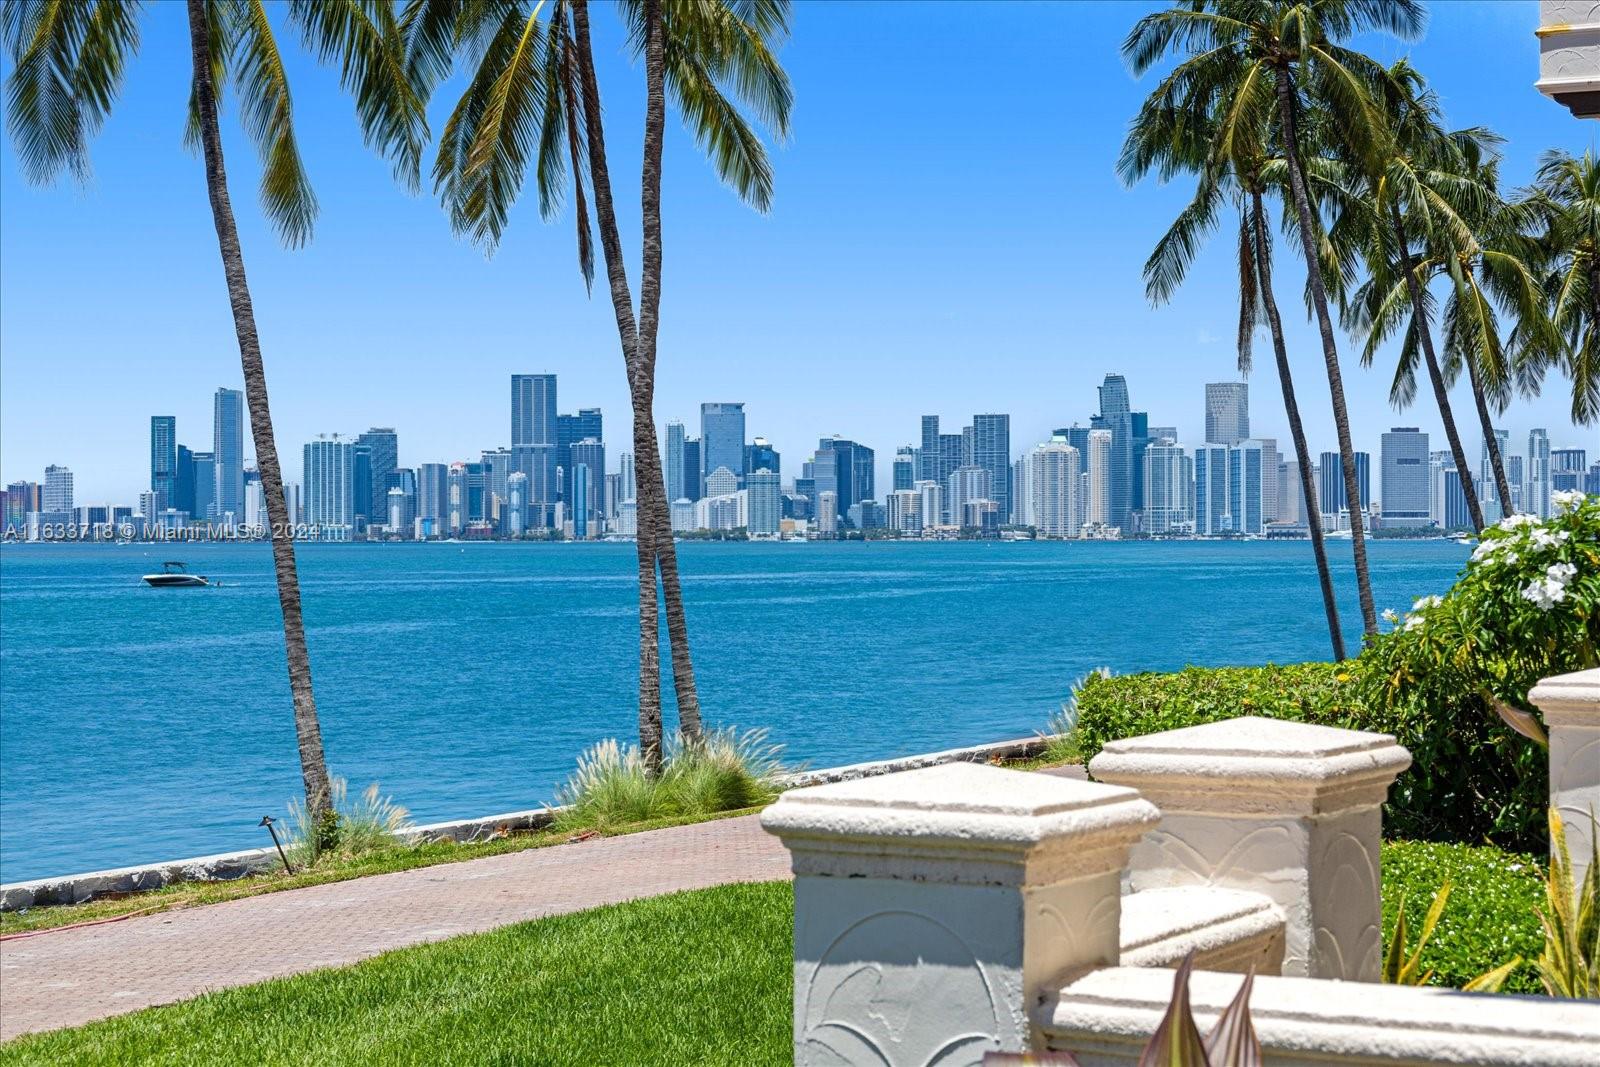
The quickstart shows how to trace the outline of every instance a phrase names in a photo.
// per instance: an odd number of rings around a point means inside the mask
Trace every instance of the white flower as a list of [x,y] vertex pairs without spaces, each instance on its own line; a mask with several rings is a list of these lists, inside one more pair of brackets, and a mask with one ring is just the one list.
[[1585,494],[1577,490],[1559,491],[1552,494],[1552,502],[1558,512],[1562,513],[1575,510],[1584,500]]
[[1537,527],[1530,532],[1530,540],[1535,548],[1552,548],[1557,546],[1568,539],[1570,535],[1567,531],[1563,530],[1552,531],[1545,527]]
[[1498,540],[1483,540],[1473,551],[1471,558],[1472,562],[1494,562],[1494,554],[1499,548],[1502,543]]
[[1557,563],[1548,567],[1546,573],[1548,580],[1564,585],[1570,581],[1577,573],[1576,565],[1570,563]]
[[1393,624],[1399,622],[1399,614],[1393,609],[1385,609],[1382,614],[1382,618],[1387,622]]
[[1521,591],[1521,596],[1533,603],[1542,611],[1548,612],[1557,603],[1565,599],[1566,587],[1562,582],[1549,578],[1541,580],[1536,579]]
[[1412,610],[1415,612],[1423,612],[1442,603],[1444,599],[1440,596],[1435,595],[1421,597],[1415,601]]
[[1536,516],[1526,513],[1518,513],[1504,518],[1497,524],[1498,528],[1507,531],[1515,531],[1520,527],[1532,524],[1536,524],[1540,521]]
[[1413,614],[1407,616],[1406,621],[1404,626],[1404,630],[1409,632],[1418,628],[1425,624],[1426,618],[1420,615]]

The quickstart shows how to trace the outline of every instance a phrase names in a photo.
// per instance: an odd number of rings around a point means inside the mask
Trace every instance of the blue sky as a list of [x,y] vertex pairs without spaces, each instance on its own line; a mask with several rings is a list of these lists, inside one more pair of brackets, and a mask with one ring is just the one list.
[[[1235,269],[1226,235],[1218,236],[1170,306],[1148,307],[1139,268],[1189,191],[1182,186],[1122,188],[1112,168],[1127,123],[1147,89],[1121,65],[1118,44],[1147,4],[1032,5],[799,3],[784,60],[796,87],[793,137],[774,152],[778,194],[771,215],[757,216],[719,183],[676,118],[669,119],[665,187],[665,280],[656,416],[696,424],[701,400],[745,400],[749,432],[773,439],[791,478],[820,435],[840,433],[878,448],[882,479],[895,447],[916,439],[919,415],[939,412],[953,431],[979,411],[1010,412],[1014,450],[1096,410],[1095,387],[1109,370],[1127,375],[1135,407],[1199,442],[1204,382],[1234,378]],[[288,35],[299,139],[323,209],[310,247],[284,252],[256,208],[256,157],[229,117],[225,130],[232,184],[266,357],[278,442],[291,478],[298,478],[300,445],[320,433],[397,426],[403,464],[471,458],[508,440],[508,374],[558,372],[561,410],[602,406],[612,455],[628,447],[627,399],[612,313],[603,290],[588,299],[576,270],[570,215],[548,226],[524,199],[495,258],[452,236],[435,198],[407,194],[361,142],[350,102]],[[79,502],[131,502],[148,481],[148,416],[176,414],[183,443],[209,448],[211,391],[239,384],[238,358],[198,161],[180,146],[189,65],[182,5],[161,3],[147,13],[142,51],[93,150],[94,180],[39,189],[23,182],[8,138],[0,158],[0,478],[40,478],[47,462],[75,470]],[[1379,39],[1362,45],[1387,60],[1406,53],[1434,82],[1452,125],[1487,124],[1507,137],[1505,180],[1524,184],[1544,148],[1589,148],[1596,132],[1535,92],[1537,4],[1434,4],[1426,39],[1410,46]],[[636,248],[642,77],[626,56],[614,17],[601,10],[596,31],[612,167],[625,241]],[[1313,451],[1335,446],[1325,380],[1287,247],[1279,249],[1279,299],[1291,320],[1291,356]],[[1372,449],[1390,424],[1439,429],[1430,402],[1396,414],[1387,403],[1388,372],[1359,370],[1350,340],[1340,337],[1357,446]],[[1548,426],[1553,442],[1600,446],[1600,436],[1568,423],[1561,379],[1552,378],[1540,399],[1516,401],[1503,420],[1519,453],[1529,427]],[[1278,384],[1264,343],[1251,382],[1253,431],[1287,444]],[[435,104],[435,130],[459,85],[452,82]],[[1470,427],[1468,396],[1457,390],[1457,409]]]

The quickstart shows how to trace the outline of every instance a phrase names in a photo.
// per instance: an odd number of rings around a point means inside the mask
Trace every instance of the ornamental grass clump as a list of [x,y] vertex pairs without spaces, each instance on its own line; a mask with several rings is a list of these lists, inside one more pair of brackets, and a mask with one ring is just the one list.
[[297,869],[340,862],[405,845],[404,836],[413,826],[407,810],[379,791],[378,782],[370,784],[355,802],[348,802],[346,779],[334,778],[330,785],[330,807],[323,819],[313,821],[300,801],[290,801],[290,827],[287,853],[291,864]]
[[573,773],[557,793],[557,803],[564,806],[553,824],[559,831],[602,830],[661,819],[706,816],[765,804],[777,795],[784,768],[781,762],[781,746],[771,743],[764,728],[740,732],[729,728],[707,732],[702,739],[690,740],[679,737],[668,747],[660,774],[652,775],[637,746],[624,745],[614,739],[603,740],[581,754]]

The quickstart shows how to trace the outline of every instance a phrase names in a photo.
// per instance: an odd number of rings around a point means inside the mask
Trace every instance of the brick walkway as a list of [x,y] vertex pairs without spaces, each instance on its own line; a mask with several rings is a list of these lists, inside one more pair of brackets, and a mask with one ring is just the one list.
[[755,815],[448,864],[277,893],[95,926],[0,942],[0,1041],[30,1032],[65,1027],[192,997],[204,992],[361,960],[392,949],[626,900],[732,882],[788,878],[788,854],[779,841],[761,831]]

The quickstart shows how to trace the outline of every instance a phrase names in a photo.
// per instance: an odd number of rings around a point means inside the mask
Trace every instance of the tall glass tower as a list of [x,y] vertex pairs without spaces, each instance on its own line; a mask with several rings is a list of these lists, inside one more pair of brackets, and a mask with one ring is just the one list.
[[734,473],[743,483],[745,450],[745,415],[743,402],[710,402],[701,404],[701,427],[700,470],[704,476],[723,466]]
[[244,519],[244,430],[245,420],[243,391],[219,388],[214,395],[213,477],[214,481],[210,517],[231,524],[243,523]]
[[150,489],[158,495],[158,508],[176,507],[178,480],[178,446],[176,438],[176,421],[174,416],[151,416],[150,453]]
[[1009,441],[1009,414],[980,414],[973,417],[973,464],[989,471],[990,498],[996,502],[1001,521],[1009,521],[1012,501],[1011,484],[1011,463]]
[[1250,437],[1248,409],[1248,384],[1243,382],[1224,382],[1205,384],[1205,442],[1232,445]]
[[512,374],[511,379],[511,448],[541,445],[555,445],[557,440],[557,391],[556,374]]

